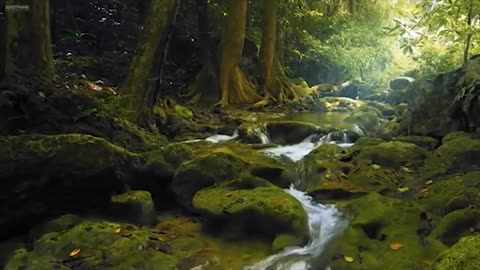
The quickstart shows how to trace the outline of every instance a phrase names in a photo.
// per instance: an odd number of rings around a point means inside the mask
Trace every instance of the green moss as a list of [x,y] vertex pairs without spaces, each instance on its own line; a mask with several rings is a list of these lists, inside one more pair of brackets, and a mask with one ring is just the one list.
[[412,166],[416,167],[421,165],[427,156],[426,151],[416,145],[408,143],[392,141],[369,146],[362,147],[359,154],[354,159],[355,163],[360,165],[377,164],[384,167],[397,169],[403,166]]
[[118,195],[112,196],[111,203],[111,211],[112,215],[116,217],[135,224],[142,225],[153,225],[156,220],[156,213],[154,205],[151,194],[147,191],[136,190],[138,191],[131,191]]
[[465,209],[461,209],[450,213],[440,219],[440,220],[432,232],[432,236],[440,240],[447,245],[452,245],[458,241],[462,236],[466,236],[472,233],[469,231],[472,229],[480,229],[480,228],[476,228],[480,222],[480,211],[474,210]]
[[188,208],[190,208],[192,199],[194,195],[198,190],[214,185],[226,182],[237,178],[241,170],[245,167],[245,163],[240,159],[234,155],[222,152],[216,152],[214,153],[208,154],[183,163],[178,169],[172,182],[171,187],[179,203]]
[[233,190],[224,185],[220,187],[205,189],[198,192],[193,199],[193,203],[194,207],[210,216],[220,219],[227,220],[242,227],[253,229],[274,237],[279,233],[291,233],[299,237],[302,241],[306,240],[308,231],[307,224],[307,215],[301,204],[297,200],[281,189],[276,187],[261,187],[245,190]]
[[444,139],[445,143],[438,148],[434,153],[434,155],[430,156],[426,161],[425,167],[423,171],[425,177],[433,177],[446,174],[460,172],[468,172],[480,169],[480,140],[475,140],[461,134],[460,135],[446,140]]
[[431,151],[435,150],[438,146],[439,144],[438,140],[432,137],[424,136],[401,136],[397,137],[394,137],[393,140],[395,141],[399,141],[403,142],[412,143],[426,150],[427,151]]
[[185,119],[192,119],[194,115],[192,111],[186,107],[176,104],[174,108],[178,115]]
[[471,139],[471,135],[465,132],[452,132],[443,137],[442,142],[442,144],[446,144],[446,143],[459,139]]
[[287,234],[279,234],[275,239],[272,244],[272,248],[273,252],[278,252],[287,247],[292,246],[299,246],[303,244],[301,240],[299,242],[299,240],[298,236]]
[[[338,240],[334,250],[339,253],[356,258],[353,263],[347,263],[341,257],[330,265],[334,269],[390,269],[395,270],[412,269],[426,267],[425,261],[432,260],[445,248],[439,241],[423,237],[417,233],[424,225],[424,220],[420,217],[423,210],[420,206],[412,202],[386,197],[373,193],[366,196],[353,200],[346,204],[344,210],[353,217],[342,238]],[[402,243],[405,247],[398,250],[393,250],[388,246],[393,243]]]
[[434,181],[427,192],[426,192],[419,198],[419,202],[423,205],[430,211],[438,213],[442,215],[446,214],[455,210],[466,208],[472,205],[480,205],[480,186],[478,182],[480,178],[480,172],[469,172],[465,175],[452,176],[446,179],[439,179]]
[[478,256],[478,252],[480,249],[480,235],[476,235],[462,238],[458,243],[441,254],[434,262],[434,263],[430,269],[433,270],[477,270],[480,263],[480,257]]

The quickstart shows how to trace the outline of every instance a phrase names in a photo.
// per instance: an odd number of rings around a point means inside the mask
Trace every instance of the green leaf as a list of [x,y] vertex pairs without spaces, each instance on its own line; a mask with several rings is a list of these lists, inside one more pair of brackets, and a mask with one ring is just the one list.
[[409,191],[409,187],[400,187],[402,188],[398,188],[397,190],[402,193]]

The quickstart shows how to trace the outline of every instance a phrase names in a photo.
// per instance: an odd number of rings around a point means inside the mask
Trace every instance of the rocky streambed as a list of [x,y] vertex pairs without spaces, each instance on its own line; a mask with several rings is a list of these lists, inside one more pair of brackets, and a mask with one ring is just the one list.
[[[246,121],[237,127],[237,132],[209,138],[160,145],[141,150],[94,136],[81,134],[8,136],[0,138],[0,179],[5,187],[0,190],[0,235],[4,241],[1,258],[7,269],[315,269],[476,269],[480,227],[480,140],[465,133],[453,133],[441,138],[411,136],[393,137],[386,140],[365,136],[381,129],[381,119],[389,113],[377,109],[361,110],[363,122],[350,122],[355,112],[344,115],[341,121],[305,121],[305,115],[274,119],[265,124]],[[364,113],[375,116],[374,121],[365,121]]]

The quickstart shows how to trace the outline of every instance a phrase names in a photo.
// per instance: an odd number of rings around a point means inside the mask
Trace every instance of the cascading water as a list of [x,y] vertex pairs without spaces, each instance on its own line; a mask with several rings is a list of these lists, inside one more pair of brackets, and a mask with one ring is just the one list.
[[[286,191],[301,202],[308,215],[309,222],[309,230],[311,239],[307,246],[301,247],[290,247],[285,249],[279,253],[273,255],[254,265],[244,268],[244,270],[302,270],[315,269],[321,270],[328,269],[328,258],[322,257],[326,246],[333,238],[343,232],[347,225],[347,221],[342,218],[342,214],[332,205],[324,205],[319,203],[313,202],[311,197],[304,192],[297,190],[293,185]],[[264,153],[277,157],[286,156],[295,162],[299,161],[319,145],[325,143],[332,143],[331,136],[327,135],[314,142],[315,134],[307,138],[299,144],[286,146],[280,146],[275,148],[264,150]],[[344,141],[340,145],[347,146],[352,145],[346,142],[349,139],[343,136]]]
[[235,139],[239,136],[239,134],[238,130],[235,130],[234,134],[230,136],[228,135],[219,134],[211,136],[205,139],[205,140],[213,143],[217,143],[221,142],[228,141]]

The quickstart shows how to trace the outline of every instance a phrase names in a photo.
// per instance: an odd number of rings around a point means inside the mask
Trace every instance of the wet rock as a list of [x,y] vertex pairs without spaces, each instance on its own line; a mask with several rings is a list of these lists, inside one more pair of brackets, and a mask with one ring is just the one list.
[[135,224],[140,225],[150,226],[155,224],[156,218],[156,213],[154,205],[151,194],[147,191],[142,191],[139,190],[135,191],[131,191],[118,195],[112,196],[110,208],[111,214],[114,217],[127,222]]
[[478,250],[480,250],[480,235],[464,237],[457,243],[455,245],[444,252],[436,259],[430,269],[433,270],[476,270],[480,264],[480,258],[478,255]]
[[[66,135],[45,136],[41,135],[28,135],[8,137],[0,137],[0,180],[3,184],[0,194],[0,202],[2,215],[0,219],[0,237],[10,236],[46,218],[72,212],[106,207],[112,193],[124,191],[127,183],[133,181],[133,173],[147,164],[144,158],[99,138],[88,135],[70,134]],[[84,199],[88,194],[88,200]]]
[[259,125],[251,123],[242,123],[237,129],[239,137],[240,142],[245,143],[253,144],[257,144],[266,143],[268,138],[266,129],[266,127],[262,125]]
[[382,115],[377,109],[366,107],[353,111],[345,120],[346,122],[358,125],[365,135],[372,135],[376,133],[380,127]]
[[[352,218],[343,236],[335,243],[333,250],[345,256],[353,257],[354,261],[350,263],[346,262],[342,257],[335,260],[331,263],[332,269],[385,269],[400,270],[404,269],[427,268],[427,260],[432,260],[445,249],[442,243],[434,239],[431,239],[420,233],[424,222],[422,218],[423,209],[413,202],[385,197],[378,194],[372,193],[344,204],[344,209]],[[395,249],[391,248],[392,243],[400,247]]]
[[283,145],[287,144],[291,144],[298,143],[302,141],[307,137],[318,132],[318,127],[315,125],[309,123],[292,121],[277,121],[273,122],[267,122],[267,130],[271,140],[274,143]]
[[307,215],[300,202],[278,187],[273,186],[244,189],[233,189],[227,185],[200,190],[193,199],[193,206],[198,210],[217,222],[224,222],[227,224],[234,224],[238,228],[242,228],[244,232],[252,231],[264,234],[273,238],[286,233],[295,236],[297,243],[303,244],[308,238]]

